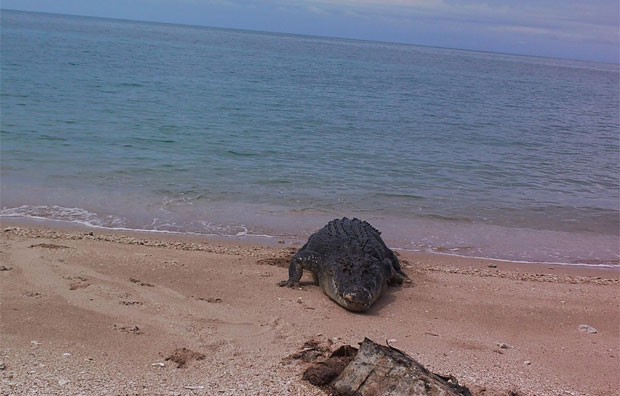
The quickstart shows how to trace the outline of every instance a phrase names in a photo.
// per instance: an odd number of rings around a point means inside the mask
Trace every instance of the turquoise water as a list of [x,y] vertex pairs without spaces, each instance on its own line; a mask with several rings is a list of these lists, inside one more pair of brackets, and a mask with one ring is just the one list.
[[99,227],[301,240],[329,219],[345,215],[365,218],[378,227],[393,247],[516,260],[617,265],[619,254],[619,66],[381,43],[18,12],[3,10],[1,57],[1,216],[67,221]]

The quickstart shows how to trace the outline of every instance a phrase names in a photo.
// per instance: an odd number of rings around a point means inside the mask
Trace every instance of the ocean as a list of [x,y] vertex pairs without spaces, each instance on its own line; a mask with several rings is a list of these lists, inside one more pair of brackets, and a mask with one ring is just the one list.
[[620,74],[618,65],[351,40],[1,10],[1,219],[13,218],[112,229],[144,230],[265,241],[301,241],[331,219],[344,216],[366,219],[382,231],[387,243],[396,249],[522,261],[609,266],[619,265],[620,203]]

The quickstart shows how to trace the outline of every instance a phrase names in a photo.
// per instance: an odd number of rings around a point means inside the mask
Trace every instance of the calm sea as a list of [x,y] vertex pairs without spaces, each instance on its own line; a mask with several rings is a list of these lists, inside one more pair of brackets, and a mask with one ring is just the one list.
[[505,259],[602,265],[619,263],[619,68],[615,65],[505,55],[372,42],[7,11],[1,11],[1,216],[73,222],[91,226],[299,241],[332,218],[343,216],[365,218],[382,230],[387,243],[396,248]]

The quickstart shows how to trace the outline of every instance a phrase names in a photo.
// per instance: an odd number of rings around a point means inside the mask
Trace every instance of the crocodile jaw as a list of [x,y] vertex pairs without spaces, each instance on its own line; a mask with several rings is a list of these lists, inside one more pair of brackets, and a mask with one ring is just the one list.
[[365,288],[357,288],[350,290],[339,290],[333,279],[326,282],[320,282],[322,288],[325,294],[327,294],[330,298],[349,311],[358,312],[363,312],[369,309],[373,303],[377,300],[380,295],[380,291],[375,293]]

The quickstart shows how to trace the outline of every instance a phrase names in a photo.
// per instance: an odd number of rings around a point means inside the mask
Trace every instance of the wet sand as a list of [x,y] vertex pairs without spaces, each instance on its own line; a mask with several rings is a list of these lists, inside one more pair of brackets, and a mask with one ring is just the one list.
[[435,372],[453,376],[479,394],[564,395],[615,395],[619,387],[619,271],[533,264],[529,265],[428,254],[400,253],[405,269],[412,281],[403,287],[392,288],[365,314],[350,313],[334,303],[305,277],[302,289],[279,288],[276,284],[287,277],[287,259],[297,245],[259,246],[163,235],[16,226],[3,222],[0,250],[1,314],[0,328],[1,394],[70,395],[88,394],[201,395],[324,395],[323,391],[302,381],[303,364],[285,360],[312,337],[355,346],[366,337],[383,344],[386,340]]

